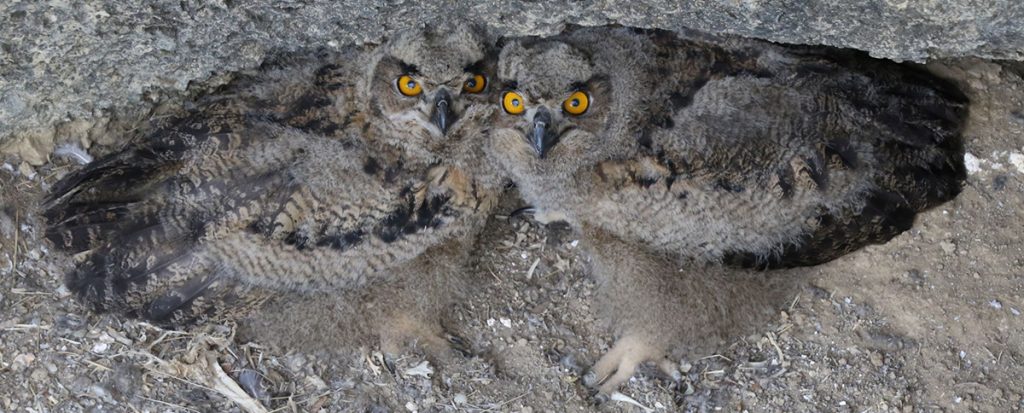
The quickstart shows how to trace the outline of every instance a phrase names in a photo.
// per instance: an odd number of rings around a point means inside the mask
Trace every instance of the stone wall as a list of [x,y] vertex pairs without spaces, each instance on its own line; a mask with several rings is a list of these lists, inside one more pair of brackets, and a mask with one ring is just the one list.
[[0,146],[34,164],[44,162],[55,140],[102,141],[103,125],[114,115],[129,118],[146,113],[154,104],[176,96],[194,81],[205,81],[213,75],[258,65],[269,52],[377,41],[395,30],[432,21],[441,16],[457,16],[479,22],[504,35],[550,34],[559,31],[564,23],[587,25],[617,24],[650,28],[676,29],[685,27],[720,33],[725,32],[783,42],[833,45],[868,50],[875,56],[904,60],[972,56],[1001,59],[1024,60],[1024,2],[1017,0],[863,0],[718,0],[670,1],[666,0],[594,1],[453,0],[432,2],[350,0],[346,1],[168,0],[127,1],[110,0],[6,0],[0,6]]

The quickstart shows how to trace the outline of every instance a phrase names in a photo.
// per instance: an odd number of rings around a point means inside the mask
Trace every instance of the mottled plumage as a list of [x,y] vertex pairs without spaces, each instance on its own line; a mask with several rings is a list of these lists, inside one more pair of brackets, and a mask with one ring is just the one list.
[[[123,149],[68,175],[55,185],[44,206],[49,226],[47,235],[58,248],[80,256],[78,265],[67,275],[67,286],[96,310],[117,310],[160,322],[181,323],[215,314],[242,313],[278,291],[307,292],[354,288],[370,282],[403,277],[404,265],[435,246],[472,240],[488,215],[504,182],[483,163],[479,136],[492,109],[488,88],[469,88],[469,81],[488,77],[488,40],[476,30],[463,26],[407,31],[377,47],[354,47],[338,52],[283,59],[241,76],[215,93],[198,99],[186,114],[158,126]],[[399,80],[416,83],[418,94],[399,90]],[[432,268],[420,265],[415,275],[428,277]]]
[[[647,268],[668,268],[661,260],[696,262],[701,273],[700,265],[724,263],[750,267],[781,267],[819,264],[871,243],[884,242],[910,227],[917,212],[949,200],[959,192],[964,176],[960,135],[967,100],[951,85],[915,67],[871,59],[860,53],[829,48],[784,46],[752,40],[622,29],[578,29],[555,38],[512,41],[503,48],[498,63],[499,80],[526,105],[522,113],[499,117],[488,141],[488,154],[512,176],[525,200],[550,216],[563,218],[582,230],[596,262],[594,274],[603,285],[619,286],[606,294],[618,300],[612,313],[625,324],[616,329],[628,340],[649,343],[654,354],[686,340],[667,318],[685,314],[698,322],[715,319],[702,312],[738,304],[733,295],[711,296],[709,306],[686,306],[693,293],[709,288],[677,284],[674,296],[661,291],[650,299],[676,302],[654,304],[620,290],[634,279],[643,284],[656,275],[641,273]],[[632,259],[650,265],[599,265],[608,253],[600,239],[623,243],[622,251],[638,251]],[[575,116],[579,91],[588,96],[589,108]],[[655,315],[647,314],[650,305],[679,310]],[[618,375],[602,388],[609,391],[625,377]],[[697,284],[711,282],[699,277],[689,277]],[[599,366],[619,365],[606,359]]]

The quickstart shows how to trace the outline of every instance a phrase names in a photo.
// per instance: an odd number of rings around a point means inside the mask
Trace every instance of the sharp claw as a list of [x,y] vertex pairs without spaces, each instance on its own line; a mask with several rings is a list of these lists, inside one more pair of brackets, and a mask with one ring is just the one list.
[[513,211],[508,215],[511,217],[516,217],[521,215],[528,214],[532,215],[536,212],[536,208],[532,206],[526,206],[517,209]]
[[448,333],[447,336],[447,340],[449,343],[451,348],[462,356],[468,358],[473,357],[475,354],[469,341],[459,336]]
[[383,361],[385,366],[389,372],[394,377],[398,377],[397,370],[394,360],[394,357],[390,354],[385,353],[383,356]]
[[690,395],[694,393],[694,389],[688,380],[683,382],[679,382],[678,386],[677,391],[673,392],[673,401],[676,406],[686,406],[686,398]]
[[597,375],[594,371],[589,371],[583,376],[582,380],[584,384],[588,387],[596,387],[600,385]]

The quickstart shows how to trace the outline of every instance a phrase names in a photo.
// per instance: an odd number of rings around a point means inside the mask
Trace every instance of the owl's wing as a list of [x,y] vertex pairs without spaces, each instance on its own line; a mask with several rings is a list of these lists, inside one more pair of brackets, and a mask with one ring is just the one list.
[[738,252],[726,257],[728,261],[745,265],[770,268],[814,265],[829,261],[866,245],[886,242],[911,227],[916,214],[951,200],[959,194],[966,176],[962,135],[967,116],[968,100],[954,85],[929,73],[921,67],[870,58],[862,52],[819,47],[795,47],[784,51],[790,53],[773,64],[772,71],[799,79],[795,73],[805,73],[803,83],[816,83],[817,95],[842,104],[833,110],[841,113],[848,127],[829,130],[824,139],[814,140],[824,175],[835,169],[862,184],[864,188],[854,192],[858,185],[845,185],[847,192],[830,192],[831,196],[860,199],[840,209],[828,204],[814,219],[809,231],[770,257],[755,258],[754,254]]
[[913,67],[870,59],[860,54],[824,48],[790,49],[758,43],[756,47],[734,50],[718,45],[703,76],[661,93],[668,109],[652,110],[651,127],[641,140],[641,155],[634,159],[606,162],[595,170],[603,192],[597,204],[644,217],[649,223],[623,225],[622,232],[640,226],[635,235],[660,248],[670,251],[680,246],[692,247],[683,254],[704,254],[742,265],[780,267],[823,263],[868,244],[884,242],[911,227],[916,213],[953,198],[959,191],[965,176],[960,135],[966,113],[966,98],[951,85]]
[[122,311],[157,321],[180,322],[209,315],[209,311],[230,312],[253,301],[252,286],[304,289],[352,286],[385,273],[388,268],[413,257],[431,245],[465,228],[481,207],[473,182],[460,172],[441,167],[413,170],[402,165],[401,158],[364,147],[360,139],[331,139],[272,123],[251,123],[251,119],[220,122],[191,118],[155,132],[147,139],[97,161],[59,181],[44,206],[48,238],[60,249],[80,255],[80,263],[67,275],[67,286],[98,310]]

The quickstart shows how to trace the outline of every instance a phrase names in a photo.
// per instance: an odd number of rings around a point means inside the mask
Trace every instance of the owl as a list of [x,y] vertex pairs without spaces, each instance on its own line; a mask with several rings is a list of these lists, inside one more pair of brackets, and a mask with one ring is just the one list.
[[[550,219],[564,219],[579,230],[593,258],[593,273],[603,291],[605,310],[619,341],[594,367],[602,390],[609,392],[631,375],[636,364],[696,338],[690,332],[703,323],[720,322],[722,327],[744,325],[743,314],[754,301],[767,305],[771,281],[742,269],[788,267],[823,263],[868,244],[886,241],[911,227],[916,213],[955,197],[965,177],[960,136],[968,102],[955,87],[915,67],[877,60],[855,52],[822,47],[783,46],[754,40],[614,28],[582,28],[549,39],[521,39],[508,42],[500,53],[497,70],[504,116],[497,118],[486,143],[489,157],[511,176],[526,200]],[[694,322],[680,326],[681,314]]]
[[[457,281],[451,260],[465,258],[448,252],[473,242],[505,182],[486,167],[480,142],[487,117],[495,111],[489,81],[494,59],[485,33],[465,25],[439,26],[403,32],[381,45],[282,59],[238,76],[233,82],[194,102],[185,114],[154,127],[147,135],[67,176],[54,185],[43,205],[48,237],[58,249],[77,255],[77,264],[67,275],[65,284],[95,311],[116,311],[164,324],[181,325],[208,318],[239,316],[274,296],[344,291],[410,277],[443,285]],[[436,322],[418,301],[397,299],[410,307],[388,309],[389,316],[402,322],[384,323],[404,334],[437,329],[409,325]],[[435,292],[430,303],[450,301],[453,288],[436,288],[408,293]]]

